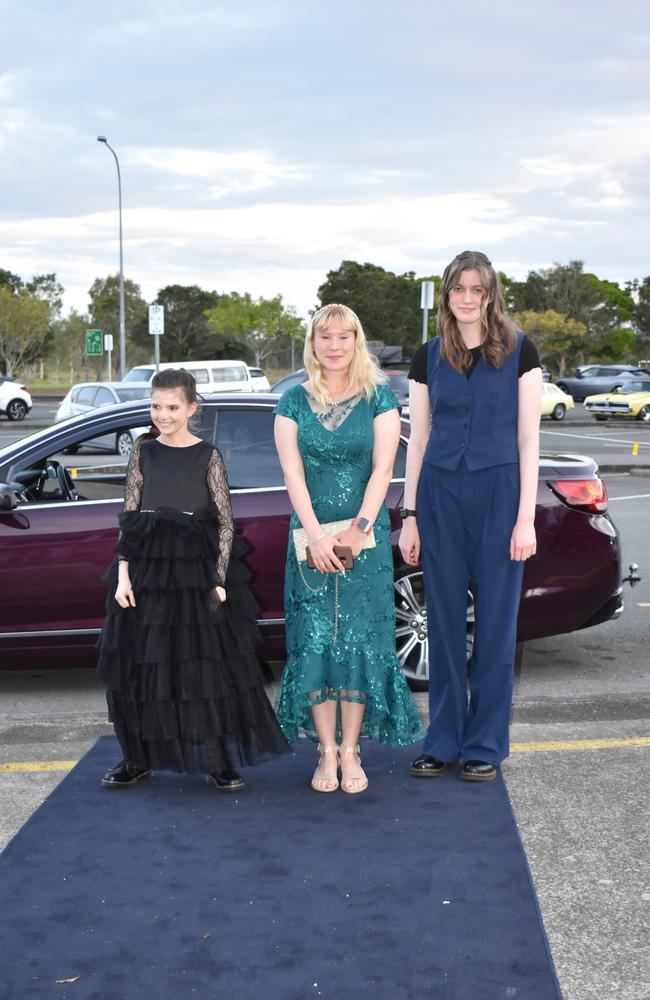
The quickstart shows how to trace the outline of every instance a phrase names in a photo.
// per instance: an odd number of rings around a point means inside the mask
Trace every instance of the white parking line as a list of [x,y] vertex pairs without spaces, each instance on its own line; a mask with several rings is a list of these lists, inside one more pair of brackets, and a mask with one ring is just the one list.
[[599,441],[611,444],[622,444],[631,446],[636,443],[642,448],[650,448],[650,442],[646,442],[630,440],[626,440],[610,437],[605,437],[593,435],[584,435],[561,431],[548,431],[541,429],[540,434],[551,434],[557,436],[578,438],[582,440],[588,440]]

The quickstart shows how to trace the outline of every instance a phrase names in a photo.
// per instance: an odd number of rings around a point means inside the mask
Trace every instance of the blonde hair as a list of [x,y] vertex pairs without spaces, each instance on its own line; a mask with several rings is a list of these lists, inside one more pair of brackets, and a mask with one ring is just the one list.
[[316,356],[314,345],[315,335],[335,324],[355,334],[355,349],[348,376],[348,387],[351,395],[359,394],[369,398],[377,386],[388,381],[386,376],[381,372],[377,360],[369,353],[363,327],[356,313],[347,306],[340,304],[328,304],[317,310],[312,317],[306,337],[303,358],[310,382],[311,395],[322,405],[332,404],[332,401],[324,383],[322,367]]
[[457,284],[462,272],[468,270],[478,270],[485,293],[481,303],[481,323],[484,333],[484,338],[481,344],[481,353],[484,361],[499,369],[506,356],[512,352],[516,345],[516,327],[506,312],[499,276],[486,255],[477,251],[464,251],[456,256],[444,271],[440,288],[437,324],[441,354],[457,372],[467,372],[471,367],[471,353],[465,346],[455,318],[449,306],[449,292]]

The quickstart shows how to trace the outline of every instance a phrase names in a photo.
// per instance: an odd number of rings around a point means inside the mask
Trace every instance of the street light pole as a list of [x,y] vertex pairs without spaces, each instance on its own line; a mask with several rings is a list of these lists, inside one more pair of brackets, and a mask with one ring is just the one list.
[[97,141],[105,144],[114,156],[117,168],[118,186],[119,232],[119,361],[120,381],[124,380],[126,372],[126,343],[125,320],[124,284],[123,261],[122,205],[121,172],[117,155],[105,136],[99,134]]

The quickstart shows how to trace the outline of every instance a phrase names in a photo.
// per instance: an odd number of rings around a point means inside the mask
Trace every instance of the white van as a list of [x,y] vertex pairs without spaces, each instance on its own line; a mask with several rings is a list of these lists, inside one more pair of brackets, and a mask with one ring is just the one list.
[[[233,360],[215,360],[213,361],[193,361],[165,363],[160,363],[160,370],[183,368],[192,374],[196,381],[199,393],[229,392],[253,392],[254,388],[248,367],[243,361]],[[147,364],[134,367],[126,375],[124,381],[150,382],[156,371],[156,364]]]

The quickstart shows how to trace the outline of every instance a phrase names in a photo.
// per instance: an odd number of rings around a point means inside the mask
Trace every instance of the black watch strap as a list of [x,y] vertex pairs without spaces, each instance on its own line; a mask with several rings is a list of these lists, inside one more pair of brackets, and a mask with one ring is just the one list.
[[416,513],[415,509],[404,508],[400,510],[400,516],[402,520],[404,520],[409,517],[415,517]]

